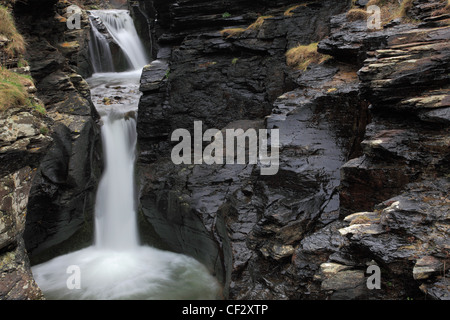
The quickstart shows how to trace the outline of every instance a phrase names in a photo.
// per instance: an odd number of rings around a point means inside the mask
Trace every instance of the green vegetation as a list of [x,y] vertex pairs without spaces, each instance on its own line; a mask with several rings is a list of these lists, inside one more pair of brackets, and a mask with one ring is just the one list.
[[10,108],[17,107],[26,107],[34,109],[40,113],[45,114],[46,112],[45,107],[40,104],[36,103],[30,96],[27,91],[27,87],[34,85],[31,77],[26,75],[22,75],[14,72],[10,70],[4,68],[0,68],[0,112],[4,112],[6,110]]
[[42,126],[40,129],[40,133],[43,135],[47,135],[49,131],[49,130],[46,126]]
[[[28,88],[34,86],[34,84],[31,76],[20,74],[8,69],[4,66],[0,66],[0,112],[4,112],[10,108],[19,107],[29,108],[43,114],[46,113],[45,107],[35,101],[33,97],[28,92]],[[22,57],[26,50],[26,44],[24,39],[17,29],[12,16],[6,7],[0,6],[0,37],[6,39],[6,45],[2,50],[6,58],[17,59],[17,67],[22,68],[28,66],[28,62]]]
[[235,65],[236,65],[239,59],[237,58],[233,58],[232,60],[232,64]]
[[229,12],[225,12],[224,14],[223,12],[222,18],[230,18],[232,16]]
[[29,66],[28,61],[22,58],[18,60],[17,67],[19,68],[23,68]]
[[332,57],[330,56],[321,54],[317,52],[318,42],[307,45],[301,45],[293,48],[289,50],[286,54],[286,62],[288,66],[301,70],[305,71],[311,63],[320,64],[326,61]]
[[31,82],[29,78],[18,74],[3,68],[0,68],[0,111],[3,111],[11,107],[13,107],[27,104],[28,97],[28,93],[25,86]]
[[44,106],[41,104],[35,103],[30,100],[31,104],[31,107],[36,111],[43,115],[46,114],[46,110]]

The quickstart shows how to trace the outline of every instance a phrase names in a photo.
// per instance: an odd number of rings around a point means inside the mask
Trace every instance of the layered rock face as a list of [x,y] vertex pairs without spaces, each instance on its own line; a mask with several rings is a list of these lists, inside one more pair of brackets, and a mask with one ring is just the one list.
[[343,213],[358,210],[375,211],[348,218],[351,225],[342,231],[349,236],[352,246],[358,250],[368,252],[384,269],[392,281],[404,281],[403,290],[411,292],[419,287],[423,294],[436,299],[449,299],[449,288],[445,281],[447,270],[449,244],[448,239],[449,226],[448,219],[449,157],[449,84],[448,73],[450,60],[448,42],[450,31],[447,23],[443,23],[448,16],[430,18],[430,12],[426,13],[417,10],[412,12],[422,18],[424,22],[407,30],[387,37],[385,46],[375,51],[365,62],[359,73],[362,94],[372,103],[373,122],[368,126],[365,139],[362,143],[364,155],[347,163],[342,169],[341,209]]
[[[253,278],[253,274],[264,274],[257,270],[282,265],[290,257],[299,241],[318,219],[325,224],[336,218],[339,178],[335,175],[351,153],[357,152],[356,142],[366,124],[366,106],[358,99],[356,86],[346,82],[356,83],[356,70],[343,66],[323,66],[298,80],[299,74],[291,74],[286,65],[284,56],[286,49],[298,43],[308,44],[319,40],[327,34],[328,17],[347,9],[347,4],[328,1],[297,7],[291,17],[283,13],[293,6],[286,3],[272,3],[272,9],[264,3],[254,11],[265,9],[268,16],[260,28],[249,28],[238,36],[221,33],[222,28],[230,26],[248,26],[258,16],[250,12],[243,16],[223,18],[229,7],[214,7],[209,15],[200,17],[189,10],[184,11],[175,6],[173,28],[160,35],[158,59],[144,69],[141,85],[142,97],[139,110],[138,127],[140,154],[138,163],[141,173],[141,209],[159,235],[172,249],[193,255],[208,266],[225,285],[225,293],[234,298],[279,298],[296,296],[295,289],[289,288],[290,292],[273,292],[274,288],[284,282],[281,276],[268,286],[269,279]],[[239,129],[280,128],[283,148],[281,154],[281,172],[273,177],[261,178],[258,165],[217,165],[175,166],[170,159],[170,135],[177,127],[192,130],[193,122],[202,120],[204,128]],[[190,22],[185,38],[176,48],[171,47],[181,39],[177,20]],[[332,110],[322,105],[326,102],[330,104],[341,103],[345,106],[340,110]],[[305,88],[311,82],[311,89],[300,89],[280,97],[284,93],[300,85]],[[321,95],[325,86],[325,93],[335,86],[341,87],[332,93]],[[248,8],[245,3],[237,3],[242,13]],[[318,128],[311,128],[310,121],[321,124]],[[299,103],[304,111],[296,113]],[[275,104],[274,114],[269,119],[263,119],[272,113]],[[301,137],[302,130],[310,131]]]
[[[448,198],[444,190],[448,190],[448,37],[447,16],[432,14],[446,5],[441,1],[413,1],[413,8],[408,13],[415,22],[408,24],[396,20],[377,31],[368,30],[366,21],[348,21],[345,12],[350,4],[333,1],[318,1],[295,7],[289,2],[253,3],[240,2],[232,7],[224,7],[213,1],[204,6],[194,1],[179,1],[163,5],[157,1],[141,1],[148,17],[158,17],[152,33],[157,60],[145,68],[141,81],[142,96],[138,120],[140,196],[141,213],[171,249],[192,255],[208,266],[223,283],[225,296],[235,299],[300,299],[420,298],[424,296],[440,299],[448,298],[445,276],[448,261]],[[261,176],[259,165],[174,165],[170,158],[170,135],[176,128],[192,129],[193,121],[203,121],[203,129],[280,129],[280,170],[275,176]],[[319,41],[318,51],[334,58],[301,72],[286,67],[284,53],[291,47]],[[381,289],[370,290],[366,284],[370,265],[382,269]],[[247,28],[257,17],[253,12],[268,16],[257,29]],[[226,27],[243,28],[238,32],[219,32]]]
[[30,191],[39,163],[44,156],[51,142],[51,138],[42,134],[40,129],[46,126],[45,119],[37,112],[15,108],[8,110],[0,116],[0,124],[2,128],[0,134],[0,151],[1,167],[0,184],[1,188],[0,197],[0,299],[40,299],[42,294],[33,279],[30,269],[30,265],[22,235],[24,233],[29,191]]
[[[87,46],[89,39],[89,25],[87,15],[80,10],[80,29],[69,29],[67,21],[74,12],[68,12],[69,2],[50,1],[46,4],[30,1],[26,3],[16,3],[14,10],[19,29],[26,39],[28,45],[26,58],[30,64],[31,74],[36,81],[37,95],[46,106],[46,117],[48,124],[48,135],[53,140],[39,165],[31,189],[27,209],[26,225],[24,236],[26,247],[34,263],[41,261],[87,244],[92,240],[92,220],[96,189],[101,170],[101,140],[97,114],[91,100],[89,86],[80,74],[89,74],[89,66],[87,54]],[[49,256],[47,248],[53,248]]]

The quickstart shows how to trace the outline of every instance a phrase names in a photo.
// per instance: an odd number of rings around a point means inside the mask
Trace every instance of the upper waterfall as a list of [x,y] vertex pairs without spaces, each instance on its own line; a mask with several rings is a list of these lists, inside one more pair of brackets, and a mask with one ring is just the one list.
[[90,41],[89,50],[91,56],[94,72],[106,72],[117,71],[117,66],[114,65],[113,56],[118,56],[113,51],[111,44],[113,43],[117,45],[126,60],[127,70],[136,70],[142,68],[149,62],[143,45],[136,30],[134,23],[130,15],[128,10],[89,10],[92,31],[91,35],[93,39]]

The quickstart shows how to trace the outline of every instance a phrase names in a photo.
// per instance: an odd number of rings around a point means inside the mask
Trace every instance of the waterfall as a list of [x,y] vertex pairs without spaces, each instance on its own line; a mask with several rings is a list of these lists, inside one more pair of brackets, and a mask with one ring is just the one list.
[[[134,179],[136,143],[136,115],[140,96],[139,89],[139,81],[142,69],[146,63],[145,55],[131,19],[127,11],[120,10],[93,11],[96,16],[107,29],[109,33],[120,46],[131,65],[133,71],[117,72],[108,57],[107,36],[94,27],[90,44],[92,64],[99,70],[88,80],[91,90],[91,97],[102,119],[102,138],[104,151],[105,167],[97,192],[95,211],[95,241],[93,245],[81,250],[57,257],[47,262],[32,267],[33,276],[47,299],[99,299],[103,300],[120,299],[214,299],[219,296],[220,288],[216,280],[202,264],[190,257],[139,244]],[[69,270],[79,270],[78,274],[71,275]]]
[[97,28],[90,17],[91,35],[91,39],[89,43],[89,54],[91,58],[91,62],[93,69],[94,73],[105,72],[110,72],[114,71],[114,65],[110,47],[109,42],[106,38]]
[[[90,10],[90,22],[94,39],[91,43],[89,50],[93,61],[94,72],[109,72],[109,66],[112,62],[110,41],[114,41],[120,48],[124,54],[130,69],[135,70],[143,67],[148,62],[144,48],[136,30],[132,19],[127,10]],[[106,28],[106,31],[111,40],[107,39],[99,30],[93,20],[100,20],[102,25]],[[106,65],[106,69],[102,68]]]
[[105,162],[105,170],[101,181],[99,185],[96,204],[96,245],[101,248],[126,249],[133,249],[138,246],[137,231],[135,217],[136,208],[134,198],[135,194],[134,189],[134,171],[136,136],[136,124],[135,119],[131,118],[125,119],[122,114],[113,113],[103,117],[102,139],[104,148]]

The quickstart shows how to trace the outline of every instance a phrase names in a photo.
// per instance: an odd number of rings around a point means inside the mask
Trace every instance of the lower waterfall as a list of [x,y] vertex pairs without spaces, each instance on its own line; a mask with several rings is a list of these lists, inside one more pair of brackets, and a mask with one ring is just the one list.
[[[105,169],[98,189],[95,212],[95,243],[90,247],[58,257],[44,263],[32,267],[34,278],[47,299],[94,300],[144,299],[215,299],[219,297],[220,287],[216,280],[203,265],[191,257],[146,246],[140,244],[138,238],[134,169],[136,146],[136,117],[139,98],[139,79],[144,65],[141,60],[139,67],[132,71],[120,72],[95,73],[88,81],[90,85],[92,99],[102,119],[102,135],[105,163]],[[124,20],[125,10],[110,10],[103,12],[96,12],[97,16],[105,19],[108,24],[116,26],[121,34],[130,29],[129,23],[125,29],[120,29],[120,21],[115,24],[114,19]],[[133,48],[143,47],[139,44],[133,44]],[[105,57],[96,57],[97,61],[102,61]],[[92,39],[99,43],[105,39]],[[107,59],[111,53],[105,53]]]

